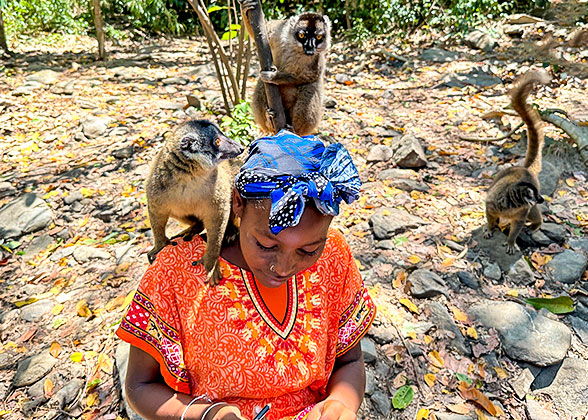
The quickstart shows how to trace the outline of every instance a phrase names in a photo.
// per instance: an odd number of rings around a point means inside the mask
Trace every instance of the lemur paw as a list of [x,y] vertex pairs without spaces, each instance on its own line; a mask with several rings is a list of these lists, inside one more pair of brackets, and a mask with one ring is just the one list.
[[209,256],[205,254],[202,259],[198,261],[198,262],[203,264],[207,274],[207,282],[212,286],[216,286],[219,282],[222,277],[220,269],[218,256]]
[[254,9],[259,4],[259,0],[239,0],[240,4],[244,11],[246,11]]
[[268,83],[272,83],[275,79],[277,74],[277,69],[274,69],[270,70],[264,70],[260,72],[260,79],[264,82]]
[[514,255],[518,248],[516,245],[517,244],[510,244],[506,242],[502,245],[506,247],[506,253],[510,255]]
[[483,236],[485,239],[489,239],[493,237],[493,230],[486,229],[483,235]]
[[148,260],[151,265],[155,260],[158,253],[166,246],[170,244],[171,243],[168,239],[165,243],[159,246],[154,246],[147,254]]

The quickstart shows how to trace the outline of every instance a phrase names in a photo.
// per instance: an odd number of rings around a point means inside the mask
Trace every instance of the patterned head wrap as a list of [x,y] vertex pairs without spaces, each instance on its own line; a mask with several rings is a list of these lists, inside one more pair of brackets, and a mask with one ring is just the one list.
[[235,179],[236,188],[244,199],[271,199],[272,204],[269,219],[269,228],[273,234],[278,234],[281,230],[298,224],[305,207],[305,201],[312,198],[318,210],[324,215],[337,215],[339,211],[339,203],[343,200],[349,204],[357,199],[361,184],[358,172],[347,150],[340,143],[332,144],[327,147],[315,136],[300,137],[286,130],[281,130],[277,135],[258,139],[251,144],[248,158]]

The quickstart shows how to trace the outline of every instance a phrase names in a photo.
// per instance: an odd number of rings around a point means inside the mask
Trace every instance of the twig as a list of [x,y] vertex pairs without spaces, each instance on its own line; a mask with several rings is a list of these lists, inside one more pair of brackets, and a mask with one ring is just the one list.
[[417,385],[417,388],[423,400],[427,399],[423,391],[422,386],[419,375],[417,370],[416,363],[405,340],[397,326],[393,322],[392,325],[403,344],[409,357]]
[[482,138],[478,137],[458,136],[459,139],[464,141],[473,142],[494,142],[506,139],[512,135],[519,129],[523,126],[524,126],[524,122],[522,122],[512,129],[512,130],[505,134],[501,136],[494,138]]

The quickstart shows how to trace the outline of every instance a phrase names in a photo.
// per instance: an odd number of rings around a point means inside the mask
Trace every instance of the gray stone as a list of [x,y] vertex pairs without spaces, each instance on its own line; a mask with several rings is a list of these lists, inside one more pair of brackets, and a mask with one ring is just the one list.
[[76,98],[74,102],[83,109],[95,109],[99,108],[99,105],[94,102],[84,98]]
[[159,103],[159,107],[164,110],[182,110],[184,106],[184,103],[180,103],[171,101],[160,101]]
[[23,320],[31,322],[35,321],[51,311],[51,309],[55,306],[54,302],[47,300],[43,300],[41,301],[35,302],[22,308],[20,316]]
[[376,387],[376,380],[374,375],[371,369],[367,369],[366,372],[366,377],[365,394],[369,396],[371,396],[373,393]]
[[45,85],[50,85],[55,84],[62,74],[49,69],[45,69],[47,70],[42,70],[32,74],[26,77],[26,81],[31,81],[41,83]]
[[73,379],[66,384],[53,395],[47,404],[48,407],[56,409],[63,410],[65,406],[73,402],[77,395],[84,385],[84,381],[80,379]]
[[448,296],[449,292],[444,281],[440,276],[433,272],[425,269],[417,269],[408,276],[408,280],[410,283],[410,291],[412,295],[418,298],[427,298],[443,294]]
[[371,396],[370,398],[379,413],[380,413],[384,416],[388,416],[388,414],[391,408],[391,401],[390,396],[380,390],[376,390]]
[[569,318],[572,326],[574,330],[580,339],[584,344],[588,346],[588,322],[581,318],[574,316],[570,316]]
[[549,222],[545,222],[547,223],[543,223],[540,230],[548,237],[555,242],[560,243],[564,241],[566,237],[567,231],[565,227],[561,225],[555,223]]
[[539,391],[550,396],[556,408],[562,411],[570,418],[579,418],[588,412],[588,361],[582,359],[566,358],[558,371],[552,384],[547,387]]
[[361,341],[361,345],[363,356],[363,358],[366,363],[370,363],[376,360],[377,358],[377,352],[375,344],[372,340],[366,337],[364,337]]
[[542,407],[542,406],[538,401],[534,400],[531,396],[527,396],[526,401],[526,405],[527,413],[529,417],[529,420],[559,420],[559,416],[548,410]]
[[374,339],[378,343],[382,345],[390,343],[397,339],[396,331],[393,327],[389,327],[382,325],[372,326],[368,331],[368,335]]
[[579,238],[574,238],[569,240],[568,243],[572,249],[585,251],[583,252],[588,253],[588,237],[583,237]]
[[576,315],[581,318],[588,322],[588,299],[580,297],[579,299],[580,301],[581,302],[576,305],[575,314]]
[[500,280],[502,276],[502,272],[500,267],[498,264],[494,263],[490,263],[489,265],[484,268],[483,274],[488,278],[496,281]]
[[112,256],[109,253],[101,249],[96,248],[84,245],[74,246],[73,256],[76,261],[81,264],[88,262],[92,259],[108,259]]
[[26,193],[0,208],[0,237],[6,239],[20,236],[25,233],[29,233],[37,231],[44,228],[50,224],[53,219],[53,213],[45,201],[33,193]]
[[339,73],[335,75],[335,81],[338,83],[347,85],[353,83],[353,79],[348,75]]
[[495,231],[492,237],[487,239],[483,236],[485,228],[478,228],[472,232],[472,239],[476,241],[481,250],[488,256],[490,260],[498,264],[500,268],[503,272],[508,272],[513,264],[522,257],[522,254],[518,248],[513,255],[507,254],[503,244],[506,242],[506,235],[500,231]]
[[17,191],[17,190],[10,182],[4,181],[6,182],[0,182],[0,198],[7,196],[14,195]]
[[587,260],[586,256],[580,253],[567,249],[562,252],[554,256],[553,259],[546,264],[546,270],[554,280],[570,284],[580,280],[585,270],[586,270]]
[[552,320],[515,302],[507,302],[492,301],[485,303],[473,305],[469,310],[472,319],[476,320],[487,328],[496,328],[500,336],[505,353],[514,359],[528,362],[541,366],[549,366],[560,362],[565,356],[571,344],[571,331],[567,326],[560,322]]
[[37,82],[29,81],[24,84],[18,87],[14,90],[12,91],[12,95],[15,96],[21,96],[30,95],[34,93],[34,91],[39,89],[43,87],[42,83]]
[[531,233],[531,239],[537,244],[541,246],[546,246],[552,243],[552,240],[544,233],[540,230]]
[[441,78],[439,82],[439,86],[454,87],[462,88],[469,85],[484,88],[491,87],[497,85],[502,84],[502,80],[489,72],[479,68],[475,68],[466,73],[448,73]]
[[474,420],[474,417],[463,415],[451,413],[442,413],[434,412],[435,416],[437,420]]
[[40,398],[45,396],[44,388],[44,384],[46,379],[50,379],[53,384],[56,385],[62,376],[54,372],[48,375],[35,383],[28,388],[27,392],[28,396],[34,399],[36,398]]
[[80,191],[76,190],[76,191],[71,192],[66,196],[63,198],[64,202],[66,205],[70,205],[75,202],[82,200],[84,197],[82,193]]
[[112,156],[118,159],[125,159],[129,158],[133,156],[135,152],[133,147],[132,146],[128,146],[123,148],[117,149],[112,152]]
[[83,134],[88,138],[93,139],[98,137],[102,135],[107,131],[108,127],[113,121],[111,118],[106,117],[102,117],[88,116],[81,121],[82,129]]
[[334,98],[330,97],[325,97],[324,100],[324,104],[325,108],[330,109],[335,108],[337,104],[337,102]]
[[438,302],[431,302],[426,305],[426,309],[430,312],[430,320],[436,325],[438,329],[448,331],[454,335],[449,344],[448,345],[460,353],[460,354],[467,355],[471,354],[471,351],[467,345],[463,336],[459,328],[456,324],[452,317],[444,306]]
[[480,288],[480,284],[478,279],[474,274],[464,271],[459,271],[456,273],[459,280],[465,285],[473,289],[478,289]]
[[135,68],[133,67],[121,66],[117,67],[114,67],[109,70],[113,71],[115,76],[120,78],[123,79],[131,79],[135,77]]
[[525,26],[521,25],[504,25],[503,28],[503,32],[507,35],[511,37],[521,37],[524,33]]
[[422,219],[412,215],[406,211],[392,208],[387,208],[383,209],[379,209],[375,214],[370,217],[369,222],[374,234],[375,238],[380,240],[389,239],[396,234],[417,227],[423,223]]
[[526,14],[514,14],[505,18],[505,23],[508,24],[524,25],[525,24],[532,24],[536,23],[545,22],[543,19],[533,16]]
[[378,241],[375,246],[379,249],[392,250],[396,249],[396,246],[393,240],[388,239],[386,240]]
[[184,85],[188,83],[188,80],[184,78],[180,77],[170,77],[162,80],[163,85]]
[[33,239],[27,249],[25,256],[25,260],[29,260],[33,258],[41,252],[47,249],[48,246],[53,242],[53,238],[49,235],[44,234]]
[[509,271],[507,275],[509,279],[513,282],[518,285],[527,285],[535,282],[534,274],[526,260],[523,258],[521,258],[515,262]]
[[377,180],[388,180],[405,179],[409,179],[416,175],[416,172],[410,169],[390,168],[391,169],[386,169],[382,171],[377,174]]
[[374,145],[370,150],[367,157],[367,162],[384,162],[389,160],[392,156],[392,151],[389,146],[381,145]]
[[109,96],[105,98],[105,102],[108,104],[113,104],[121,101],[121,97],[119,96]]
[[422,52],[420,56],[423,60],[435,62],[451,62],[459,60],[461,57],[460,53],[448,51],[443,49],[432,47],[434,48],[427,49]]
[[429,186],[425,184],[415,180],[407,179],[390,179],[387,186],[396,188],[401,190],[410,192],[411,191],[417,191],[426,192],[430,190]]
[[560,172],[554,165],[547,161],[543,161],[542,165],[542,169],[539,174],[540,190],[541,195],[550,196],[554,193],[557,187],[559,180],[560,176]]
[[467,35],[465,39],[465,44],[472,48],[481,50],[487,52],[492,52],[495,47],[497,46],[497,42],[485,32],[478,30],[474,30]]
[[50,355],[48,349],[44,349],[41,353],[27,358],[19,362],[17,367],[17,371],[13,379],[13,386],[18,387],[30,385],[36,382],[47,375],[54,367],[57,361],[54,357]]
[[421,168],[426,166],[427,164],[426,156],[423,148],[419,140],[414,136],[410,134],[406,134],[400,137],[394,138],[390,146],[392,153],[392,157],[391,159],[393,164],[400,168]]
[[119,375],[119,380],[122,392],[122,397],[124,406],[126,413],[130,420],[143,420],[143,418],[133,411],[129,405],[127,401],[126,390],[125,388],[128,357],[130,346],[128,343],[121,341],[117,347],[115,353],[115,357],[117,368]]
[[[124,136],[128,134],[130,130],[126,127],[122,126],[117,126],[113,128],[112,128],[109,134],[110,137],[117,136]],[[116,151],[114,151],[113,156],[114,154]],[[117,149],[120,150],[122,149]]]
[[531,385],[534,381],[535,377],[529,368],[524,368],[521,372],[517,377],[509,381],[510,384],[517,396],[522,400],[531,389]]
[[49,259],[54,262],[61,260],[63,258],[68,257],[74,253],[75,247],[67,247],[65,248],[60,248],[55,251],[51,256]]

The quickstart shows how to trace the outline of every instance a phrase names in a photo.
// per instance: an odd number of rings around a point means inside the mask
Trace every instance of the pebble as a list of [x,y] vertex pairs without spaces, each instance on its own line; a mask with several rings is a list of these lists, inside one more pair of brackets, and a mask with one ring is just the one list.
[[507,275],[509,279],[513,282],[518,285],[526,285],[534,283],[535,279],[534,274],[526,260],[523,258],[521,258],[515,262],[509,271]]
[[392,156],[392,151],[389,146],[381,145],[374,145],[370,150],[367,157],[367,162],[385,162],[389,160]]
[[524,368],[518,376],[513,379],[509,381],[509,383],[519,398],[523,399],[530,390],[531,389],[531,385],[534,381],[535,377],[529,368]]
[[531,234],[531,237],[534,242],[541,246],[546,246],[553,242],[552,241],[545,233],[540,230],[537,230]]
[[50,312],[55,305],[55,303],[49,300],[40,300],[42,301],[35,302],[22,308],[20,316],[23,320],[30,322],[36,321],[44,315]]
[[44,234],[34,238],[27,249],[24,257],[25,261],[27,261],[33,258],[41,252],[46,250],[49,245],[53,242],[53,238],[49,235]]
[[57,409],[62,410],[75,399],[79,392],[82,388],[84,386],[84,382],[80,379],[73,379],[66,384],[53,395],[47,404],[48,407]]
[[88,262],[92,259],[108,259],[111,257],[109,253],[101,249],[96,248],[84,245],[74,246],[73,256],[76,261],[80,264]]
[[373,393],[377,384],[376,381],[375,377],[371,369],[367,369],[366,372],[366,377],[365,394],[369,396],[371,396]]
[[552,383],[548,387],[540,389],[540,392],[549,395],[555,407],[563,412],[567,418],[580,418],[585,415],[588,409],[588,361],[582,359],[570,358],[566,358],[558,370]]
[[384,416],[388,416],[391,408],[391,401],[389,395],[379,390],[377,390],[371,395],[370,399],[379,413],[380,413]]
[[375,238],[381,240],[386,239],[390,239],[391,237],[408,229],[415,228],[423,223],[422,219],[412,215],[404,210],[392,208],[384,208],[379,210],[369,218],[369,222],[374,234]]
[[410,291],[412,295],[418,298],[428,298],[443,294],[448,296],[449,292],[444,281],[440,276],[433,272],[425,269],[417,269],[408,276],[408,280],[410,283]]
[[416,171],[409,169],[390,168],[382,171],[377,174],[377,179],[381,180],[400,179],[409,179],[416,175]]
[[18,387],[30,385],[36,382],[47,375],[54,367],[57,361],[54,357],[50,355],[48,349],[44,349],[43,351],[36,355],[27,358],[19,362],[17,367],[17,371],[13,379],[13,386]]
[[26,193],[0,208],[0,236],[5,239],[18,237],[25,233],[31,233],[42,229],[49,225],[53,219],[53,213],[45,201],[33,193]]
[[546,270],[551,276],[553,280],[570,284],[580,280],[585,270],[586,270],[587,260],[586,256],[580,253],[567,249],[562,252],[554,256],[553,259],[546,264]]
[[489,264],[489,265],[484,268],[483,274],[488,278],[496,281],[500,280],[502,276],[502,272],[498,264],[492,263]]
[[576,250],[581,250],[585,252],[586,253],[588,253],[588,237],[582,237],[580,238],[574,238],[569,240],[568,243],[570,247]]
[[26,80],[29,81],[41,83],[45,85],[50,85],[55,84],[62,74],[49,69],[45,69],[32,74],[26,77]]
[[82,131],[85,136],[89,139],[93,139],[101,136],[107,131],[108,127],[113,121],[111,118],[106,117],[102,117],[88,116],[81,121]]
[[527,396],[526,401],[526,407],[529,418],[529,420],[559,420],[559,416],[543,407],[540,402],[534,400],[531,396]]
[[456,273],[459,280],[465,285],[473,289],[479,289],[480,287],[480,283],[478,279],[474,274],[464,271],[459,271]]
[[420,141],[414,136],[410,134],[406,134],[402,136],[394,138],[390,146],[392,153],[391,163],[400,168],[408,168],[413,169],[422,168],[427,165],[427,161],[425,153]]
[[442,304],[438,302],[428,302],[425,308],[430,314],[429,319],[436,325],[438,329],[448,331],[454,335],[449,344],[449,346],[456,350],[458,352],[463,355],[467,355],[471,354],[471,350],[467,345],[459,327],[456,324],[453,318]]
[[62,199],[66,205],[70,205],[75,202],[82,200],[84,198],[83,194],[79,191],[75,191],[71,192],[66,196]]
[[492,52],[498,44],[495,39],[491,37],[486,33],[480,30],[474,30],[467,35],[464,40],[466,45],[472,48],[481,50],[485,52]]
[[381,344],[387,344],[392,342],[397,339],[397,334],[393,327],[390,327],[382,325],[372,326],[368,331],[368,335],[374,339],[377,343]]
[[571,344],[571,331],[565,324],[548,318],[515,302],[486,301],[488,302],[472,305],[468,312],[470,319],[474,319],[487,328],[494,328],[498,331],[505,353],[514,359],[528,362],[540,366],[549,366],[560,362],[565,356]]
[[574,330],[584,345],[588,346],[588,322],[578,317],[574,316],[570,316],[569,319],[572,326]]
[[438,62],[453,62],[459,60],[462,54],[454,52],[434,47],[432,48],[426,49],[420,54],[420,58],[427,61]]
[[563,226],[552,222],[542,223],[541,231],[548,237],[555,242],[561,243],[565,240],[567,233],[567,229]]
[[377,352],[375,344],[370,338],[364,337],[361,341],[361,346],[364,362],[369,363],[374,362],[377,358]]

